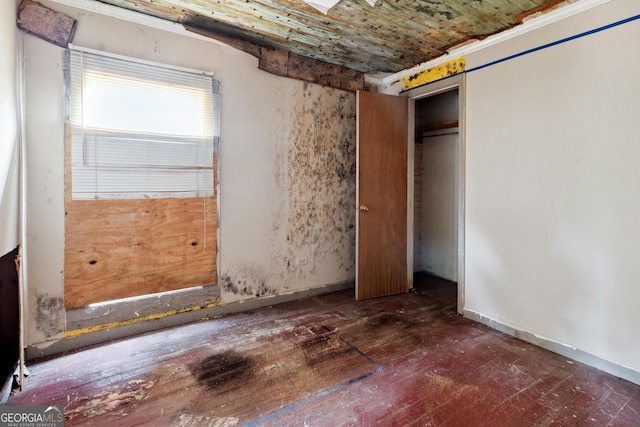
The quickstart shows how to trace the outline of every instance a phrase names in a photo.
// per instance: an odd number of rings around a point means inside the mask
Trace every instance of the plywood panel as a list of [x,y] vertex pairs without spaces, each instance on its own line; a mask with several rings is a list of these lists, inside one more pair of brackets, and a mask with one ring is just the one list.
[[[204,285],[216,283],[216,237],[217,205],[215,197],[199,198],[73,201],[66,190],[65,211],[65,308],[72,308],[85,306],[92,303]],[[67,154],[66,189],[70,188],[71,173]]]
[[192,199],[159,199],[104,201],[72,201],[67,204],[66,218],[65,265],[65,304],[67,308],[84,306],[91,303],[214,283],[216,279],[216,228],[215,224],[216,212],[215,200],[211,198],[196,198]]

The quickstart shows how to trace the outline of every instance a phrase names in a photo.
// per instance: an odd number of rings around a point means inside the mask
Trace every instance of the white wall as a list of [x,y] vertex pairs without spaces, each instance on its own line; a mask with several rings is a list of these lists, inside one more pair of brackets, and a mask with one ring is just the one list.
[[[640,194],[638,190],[640,147],[640,52],[635,45],[640,38],[640,20],[466,74],[466,309],[506,324],[572,347],[640,372],[640,342],[637,338],[640,327],[640,269],[637,257],[640,252]],[[574,17],[467,56],[467,69],[531,48],[639,14],[640,1],[616,0]]]
[[423,182],[421,188],[422,193],[421,238],[421,263],[422,269],[436,276],[456,282],[458,257],[457,244],[457,214],[458,138],[457,134],[423,137],[422,148],[422,176]]
[[[74,16],[78,21],[74,44],[113,53],[213,72],[221,82],[221,204],[220,257],[219,272],[224,303],[262,296],[278,294],[352,280],[354,276],[355,124],[355,94],[277,77],[258,70],[254,57],[220,44],[184,36],[44,1],[45,6]],[[28,344],[49,342],[61,337],[64,331],[64,198],[64,146],[62,49],[25,34],[27,97],[26,103],[27,117],[29,204],[29,305]],[[306,258],[306,265],[296,266],[296,258]]]
[[27,172],[27,240],[26,248],[28,281],[27,286],[27,314],[26,325],[27,343],[40,342],[63,336],[65,324],[63,275],[64,263],[64,150],[62,52],[60,48],[25,33],[24,38],[25,72],[25,116]]
[[18,120],[17,103],[16,44],[17,29],[15,20],[18,0],[0,1],[0,56],[2,60],[0,64],[0,202],[0,256],[14,249],[20,241],[19,236],[19,134],[17,127]]

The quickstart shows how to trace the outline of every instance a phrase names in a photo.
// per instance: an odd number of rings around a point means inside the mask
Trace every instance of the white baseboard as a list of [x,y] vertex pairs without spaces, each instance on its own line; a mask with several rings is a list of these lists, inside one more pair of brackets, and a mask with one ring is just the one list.
[[636,384],[640,385],[640,371],[627,367],[623,366],[577,348],[533,333],[522,329],[517,328],[472,310],[464,309],[463,314],[465,317],[504,333],[535,345],[568,358],[603,371]]

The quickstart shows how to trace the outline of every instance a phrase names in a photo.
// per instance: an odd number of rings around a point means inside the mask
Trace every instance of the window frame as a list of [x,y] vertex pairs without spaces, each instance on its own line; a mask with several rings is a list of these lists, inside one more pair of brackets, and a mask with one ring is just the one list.
[[[71,153],[68,172],[71,176],[69,192],[72,200],[112,200],[162,198],[215,197],[217,192],[219,138],[220,132],[220,84],[213,73],[133,58],[71,45],[64,51],[65,107],[65,121],[69,124],[67,141],[70,146],[67,150]],[[82,88],[78,94],[78,84],[82,85],[82,76],[77,73],[85,70],[72,65],[73,56],[87,54],[108,62],[112,60],[141,67],[152,67],[162,73],[186,73],[208,79],[201,96],[210,98],[210,111],[203,112],[210,122],[210,133],[197,138],[182,135],[178,136],[148,132],[139,133],[134,131],[91,129],[82,126],[82,117],[78,118],[78,114],[82,115]],[[90,135],[99,135],[103,143],[108,139],[121,139],[147,143],[149,147],[153,147],[153,143],[168,143],[173,145],[172,149],[179,149],[180,144],[192,143],[191,151],[195,150],[194,162],[187,165],[156,165],[149,163],[130,167],[129,171],[125,170],[127,166],[99,165],[98,161],[92,163],[85,158],[87,131]],[[126,190],[133,181],[142,184],[144,177],[137,181],[128,180],[127,173],[135,174],[134,170],[143,175],[154,177],[164,180],[165,188],[152,187],[143,189]],[[124,186],[116,189],[101,190],[98,186],[98,172],[108,175],[115,181],[118,173],[122,174],[120,181],[125,182]],[[183,181],[189,180],[191,187],[178,188],[174,185],[181,179],[170,179],[171,174],[175,177],[186,177]],[[142,79],[169,88],[177,87],[168,82],[159,82],[157,78],[147,79],[145,74]],[[93,187],[93,191],[82,188],[78,183],[80,179],[86,179]],[[78,177],[95,172],[95,177]],[[204,161],[197,156],[202,153]],[[148,152],[156,153],[148,148]],[[78,180],[73,180],[77,174]]]

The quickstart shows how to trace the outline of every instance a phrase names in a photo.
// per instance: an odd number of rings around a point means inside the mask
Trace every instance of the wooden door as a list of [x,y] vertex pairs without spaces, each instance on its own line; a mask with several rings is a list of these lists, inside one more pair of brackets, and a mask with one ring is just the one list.
[[356,258],[356,299],[361,300],[407,292],[409,287],[407,259],[407,174],[408,138],[408,98],[360,91],[357,94],[357,141],[357,193],[358,211],[356,225],[357,229]]

